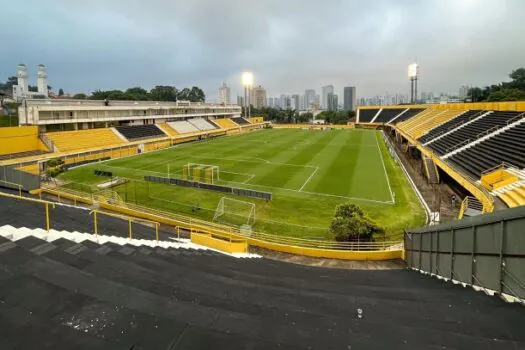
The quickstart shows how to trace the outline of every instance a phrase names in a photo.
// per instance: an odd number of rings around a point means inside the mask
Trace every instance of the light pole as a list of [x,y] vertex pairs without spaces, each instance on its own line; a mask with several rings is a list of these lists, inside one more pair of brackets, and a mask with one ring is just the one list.
[[253,85],[254,80],[253,73],[249,72],[243,72],[242,77],[242,85],[244,86],[245,94],[245,99],[244,103],[245,107],[245,117],[250,117],[251,115],[250,96],[251,92],[251,88]]

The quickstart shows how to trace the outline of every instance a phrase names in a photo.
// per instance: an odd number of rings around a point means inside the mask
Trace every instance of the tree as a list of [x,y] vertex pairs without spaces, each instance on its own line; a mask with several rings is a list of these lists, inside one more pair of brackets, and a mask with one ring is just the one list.
[[297,122],[300,123],[307,123],[311,121],[314,117],[312,113],[310,112],[305,112],[307,113],[298,114],[297,117]]
[[141,101],[149,100],[150,99],[150,95],[147,90],[144,89],[140,87],[134,87],[126,90],[125,93],[127,95],[127,99]]
[[170,101],[174,102],[178,100],[178,91],[176,87],[172,86],[155,86],[154,88],[150,90],[150,99],[154,101]]
[[472,102],[491,101],[510,101],[525,100],[525,68],[519,68],[514,70],[509,74],[510,82],[503,82],[500,84],[488,86],[484,87],[485,88],[474,87],[469,90],[468,94]]
[[199,88],[195,86],[193,86],[190,91],[188,95],[188,100],[192,102],[205,102],[205,95],[203,91]]
[[38,92],[38,90],[37,86],[28,85],[28,91],[31,92]]
[[348,203],[337,205],[334,217],[330,225],[330,230],[336,241],[342,242],[355,241],[373,241],[375,234],[384,234],[384,229],[379,226],[369,218],[368,218],[360,207],[354,204]]
[[82,93],[77,93],[79,94],[76,94],[71,98],[76,99],[85,99],[87,98],[86,94]]
[[58,94],[58,96],[63,96],[64,94],[64,92],[62,88],[60,88]]
[[190,91],[192,91],[188,88],[183,88],[185,89],[180,90],[177,95],[177,99],[180,100],[186,101],[189,100]]

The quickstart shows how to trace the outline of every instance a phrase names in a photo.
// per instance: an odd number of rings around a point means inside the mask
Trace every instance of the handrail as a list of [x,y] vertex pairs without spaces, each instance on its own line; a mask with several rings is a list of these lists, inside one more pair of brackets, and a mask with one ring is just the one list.
[[20,196],[18,196],[2,192],[0,192],[0,196],[10,198],[18,199],[32,202],[37,203],[44,204],[45,206],[46,218],[46,229],[49,233],[50,227],[49,206],[50,204],[54,210],[55,208],[55,203],[49,201]]
[[20,196],[22,196],[22,191],[23,185],[22,185],[15,183],[4,180],[0,180],[0,182],[7,184],[7,185],[16,186],[18,187],[19,195]]
[[156,237],[156,241],[159,241],[159,229],[160,223],[155,221],[137,218],[131,216],[112,213],[107,212],[94,209],[88,214],[93,215],[94,219],[94,234],[98,236],[98,227],[97,214],[100,214],[129,221],[128,230],[129,228],[129,239],[132,239],[132,231],[131,222],[141,222],[153,224],[155,225]]
[[447,154],[471,142],[470,139],[467,139],[463,141],[450,147],[445,150],[445,154]]
[[523,113],[521,113],[512,118],[508,120],[506,124],[507,124],[507,126],[511,124],[520,119],[525,118],[525,112]]
[[[173,213],[150,208],[135,204],[130,203],[126,203],[126,206],[121,208],[138,211],[179,222],[194,227],[198,230],[207,231],[213,230],[217,234],[227,236],[231,235],[273,243],[291,245],[301,247],[341,250],[388,250],[389,247],[399,244],[401,241],[360,242],[339,242],[300,238],[276,235],[267,233],[257,232],[245,233],[235,227],[193,218]],[[90,200],[92,200],[88,193],[68,189],[58,188],[51,188],[50,191],[69,193],[80,197],[82,196]],[[42,186],[44,190],[47,190],[46,186]],[[116,208],[121,207],[118,205],[114,205]]]
[[495,125],[495,126],[476,135],[476,140],[493,132],[500,129],[501,127],[499,125]]

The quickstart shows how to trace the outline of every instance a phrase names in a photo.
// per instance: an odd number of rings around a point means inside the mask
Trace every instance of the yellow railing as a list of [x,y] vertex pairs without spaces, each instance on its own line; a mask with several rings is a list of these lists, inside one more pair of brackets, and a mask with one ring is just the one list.
[[97,210],[95,209],[90,212],[90,215],[93,215],[94,223],[94,235],[98,235],[99,230],[98,229],[98,221],[97,219],[98,215],[103,215],[120,219],[128,221],[128,235],[129,239],[133,239],[132,232],[132,222],[140,223],[144,223],[153,224],[155,227],[155,233],[156,241],[159,241],[159,228],[160,224],[159,222],[142,219],[138,219],[127,215],[123,215]]
[[[399,250],[400,241],[362,242],[340,242],[321,240],[300,238],[257,232],[245,233],[234,227],[189,217],[182,215],[150,208],[135,204],[127,203],[125,207],[117,204],[108,204],[100,202],[100,207],[128,215],[166,224],[181,229],[190,230],[221,236],[228,239],[247,239],[251,245],[262,246],[268,243],[279,245],[294,246],[309,249],[313,249],[351,251],[382,251]],[[83,192],[61,188],[51,188],[43,187],[43,191],[55,195],[61,193],[62,198],[69,196],[77,199],[82,196],[87,201],[93,202],[94,199],[88,194]]]
[[10,198],[26,201],[37,203],[44,204],[45,208],[46,226],[46,230],[49,231],[50,229],[50,221],[49,206],[51,205],[54,210],[56,204],[52,202],[39,199],[28,198],[26,197],[13,195],[1,192],[0,191],[0,196]]

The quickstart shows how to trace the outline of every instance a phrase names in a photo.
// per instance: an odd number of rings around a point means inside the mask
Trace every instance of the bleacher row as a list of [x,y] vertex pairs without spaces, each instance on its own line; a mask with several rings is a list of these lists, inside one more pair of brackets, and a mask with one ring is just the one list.
[[[404,134],[419,142],[437,156],[449,163],[452,167],[469,177],[474,181],[479,181],[484,173],[504,164],[520,174],[525,168],[525,112],[515,111],[466,110],[430,108],[425,109],[409,108],[364,109],[359,111],[358,123],[383,123],[389,125],[393,125]],[[510,206],[525,205],[525,192],[522,185],[494,192]],[[519,175],[520,181],[525,181],[525,176]]]
[[243,118],[226,118],[209,120],[202,118],[191,119],[157,124],[133,125],[127,125],[117,126],[113,128],[104,128],[72,131],[52,132],[44,134],[55,146],[55,151],[59,151],[64,152],[82,150],[104,146],[117,146],[126,144],[127,142],[169,137],[174,137],[178,135],[188,134],[219,129],[239,127],[239,125],[248,125],[252,123]]

